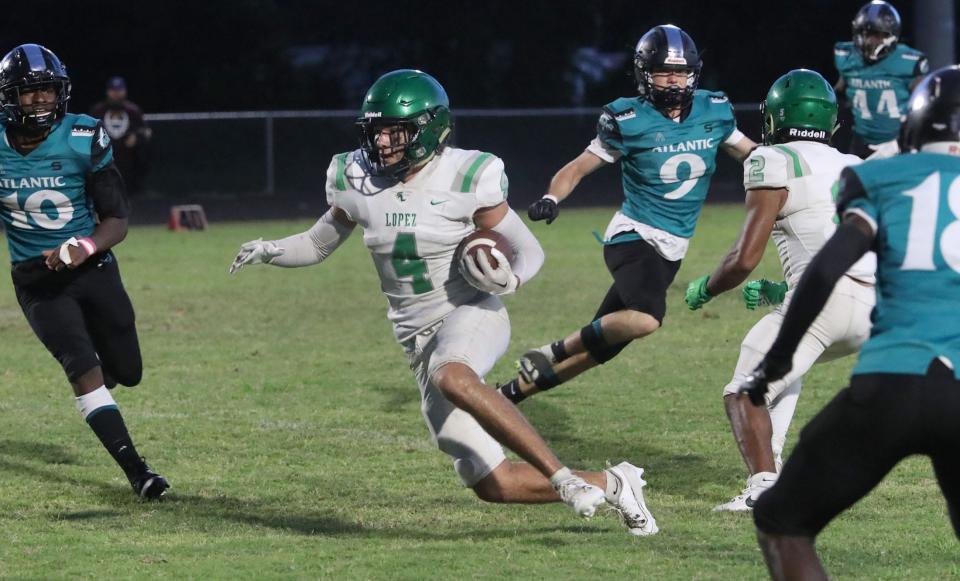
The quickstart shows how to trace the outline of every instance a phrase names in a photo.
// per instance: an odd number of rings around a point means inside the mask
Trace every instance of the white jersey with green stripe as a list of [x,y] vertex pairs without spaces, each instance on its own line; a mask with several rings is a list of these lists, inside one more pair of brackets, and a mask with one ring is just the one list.
[[[861,162],[860,157],[842,153],[827,144],[810,141],[795,141],[787,143],[756,148],[744,163],[744,189],[775,189],[786,188],[788,192],[787,200],[777,217],[772,234],[789,288],[795,289],[812,258],[833,234],[836,228],[836,210],[834,196],[834,187],[843,168]],[[873,283],[876,269],[876,256],[871,252],[866,255],[846,273],[863,282]]]
[[473,216],[479,209],[496,206],[506,200],[508,184],[502,160],[490,153],[446,147],[408,181],[398,182],[372,176],[360,150],[335,155],[327,171],[326,188],[328,203],[346,212],[363,230],[363,240],[372,256],[381,281],[381,287],[389,302],[388,318],[393,323],[395,338],[401,342],[442,319],[459,306],[481,299],[486,296],[467,283],[457,267],[454,255],[460,241],[475,230]]

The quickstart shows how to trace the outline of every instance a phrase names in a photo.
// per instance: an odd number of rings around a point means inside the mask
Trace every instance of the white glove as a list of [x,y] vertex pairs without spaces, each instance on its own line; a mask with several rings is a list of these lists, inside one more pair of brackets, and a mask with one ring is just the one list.
[[495,248],[490,248],[490,252],[499,264],[495,270],[484,252],[479,252],[475,261],[467,252],[461,257],[460,270],[467,282],[479,290],[496,295],[504,295],[513,293],[519,285],[519,280],[513,273],[509,263],[504,255]]
[[229,270],[230,274],[236,273],[248,264],[269,263],[272,259],[284,254],[285,250],[272,241],[263,241],[261,237],[260,239],[255,240],[244,243],[241,247]]

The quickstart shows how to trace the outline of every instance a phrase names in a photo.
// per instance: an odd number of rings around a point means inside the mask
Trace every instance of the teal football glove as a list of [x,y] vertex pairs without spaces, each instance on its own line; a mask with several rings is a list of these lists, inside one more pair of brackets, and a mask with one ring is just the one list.
[[690,310],[698,310],[713,298],[707,291],[706,286],[709,280],[709,275],[693,280],[687,287],[684,299],[687,305]]
[[788,285],[786,281],[775,283],[765,279],[759,279],[747,283],[742,290],[746,308],[749,310],[753,310],[760,306],[771,306],[780,304],[784,301],[785,295],[788,289]]

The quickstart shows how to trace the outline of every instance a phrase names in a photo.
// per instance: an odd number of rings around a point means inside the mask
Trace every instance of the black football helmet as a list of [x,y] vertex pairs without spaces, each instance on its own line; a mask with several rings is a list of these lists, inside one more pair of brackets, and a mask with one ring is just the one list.
[[[680,28],[668,24],[654,27],[642,36],[636,45],[634,63],[634,70],[639,94],[661,111],[677,107],[685,108],[691,103],[698,84],[702,64],[698,50],[692,38]],[[673,86],[658,88],[654,85],[653,72],[677,71],[686,74],[688,81],[686,87]]]
[[[901,18],[896,9],[890,4],[882,0],[874,0],[860,8],[852,22],[853,43],[866,62],[873,63],[882,59],[892,52],[898,43],[901,31]],[[878,43],[868,43],[868,37],[870,33],[882,35],[882,40]]]
[[[66,114],[68,102],[70,98],[71,84],[65,67],[57,56],[51,51],[37,44],[23,44],[13,49],[0,60],[0,105],[10,124],[31,131],[40,131],[48,129]],[[57,95],[52,111],[25,110],[20,103],[20,94],[33,89],[53,87]]]
[[911,152],[920,150],[923,145],[933,142],[956,142],[960,151],[960,65],[951,65],[934,71],[924,78],[912,93],[907,106],[907,112],[900,129],[899,144],[902,152]]

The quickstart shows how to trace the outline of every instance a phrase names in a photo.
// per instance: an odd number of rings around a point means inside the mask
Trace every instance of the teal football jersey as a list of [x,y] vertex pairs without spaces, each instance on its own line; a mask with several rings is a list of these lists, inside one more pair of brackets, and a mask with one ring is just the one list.
[[876,231],[878,301],[874,311],[871,337],[862,348],[854,374],[885,373],[924,374],[931,360],[939,356],[945,356],[960,371],[960,157],[934,153],[914,153],[883,160],[870,161],[846,169],[859,179],[859,183],[846,172],[841,176],[839,211],[844,214],[856,214],[869,221]]
[[737,129],[732,105],[724,93],[699,90],[695,93],[690,112],[686,118],[679,122],[667,118],[647,101],[638,97],[618,99],[604,107],[598,125],[598,137],[605,148],[619,152],[625,200],[620,211],[629,218],[683,238],[691,238],[709,188],[710,180],[716,168],[717,150]]
[[853,130],[868,144],[877,144],[895,139],[898,134],[901,115],[906,114],[905,108],[910,94],[909,86],[915,77],[928,73],[928,64],[924,53],[900,43],[892,52],[878,62],[871,64],[865,62],[860,52],[849,41],[837,43],[834,50],[834,61],[839,74],[846,84],[845,96],[851,107],[854,119]]
[[67,114],[36,149],[23,156],[11,146],[6,134],[6,120],[0,121],[0,200],[0,213],[5,229],[12,263],[40,257],[43,250],[54,248],[71,237],[90,236],[96,225],[92,202],[85,192],[85,181],[88,175],[107,166],[113,159],[109,138],[96,119],[85,115]]

